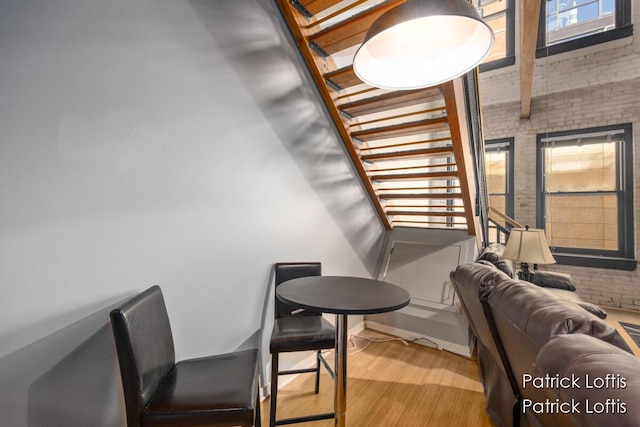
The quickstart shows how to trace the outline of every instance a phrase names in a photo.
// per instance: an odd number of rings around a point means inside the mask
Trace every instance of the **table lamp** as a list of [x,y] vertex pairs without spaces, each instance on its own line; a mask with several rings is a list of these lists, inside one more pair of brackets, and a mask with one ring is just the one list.
[[521,269],[518,273],[519,279],[532,282],[535,273],[529,269],[529,264],[553,264],[556,262],[550,251],[544,230],[540,229],[531,229],[527,226],[524,228],[512,228],[502,258],[513,260],[521,263]]

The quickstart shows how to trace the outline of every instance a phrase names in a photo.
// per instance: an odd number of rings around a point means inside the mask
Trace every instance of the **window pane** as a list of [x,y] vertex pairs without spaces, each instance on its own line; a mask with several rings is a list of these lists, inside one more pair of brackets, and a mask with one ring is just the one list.
[[506,57],[506,12],[504,12],[485,19],[485,22],[490,26],[494,33],[495,38],[493,48],[483,62],[484,63],[499,59]]
[[506,151],[500,152],[490,152],[485,154],[485,165],[487,177],[487,185],[488,193],[506,193]]
[[546,235],[551,246],[591,249],[618,250],[618,225],[617,196],[613,194],[602,195],[576,196],[556,195],[546,196]]
[[482,0],[476,3],[481,7],[481,17],[487,17],[501,11],[505,11],[509,5],[509,1],[505,0],[498,1],[490,0]]
[[512,21],[514,12],[514,4],[513,0],[471,0],[483,19],[493,31],[495,36],[493,48],[481,63],[484,64],[495,63],[499,64],[499,61],[513,56],[514,29]]
[[[506,213],[506,197],[503,195],[489,195],[489,206],[503,213]],[[505,227],[507,226],[506,221],[500,218],[496,215],[491,215],[491,218],[495,220],[495,222]]]
[[632,259],[634,255],[633,240],[633,220],[632,212],[634,183],[632,161],[632,124],[613,125],[542,134],[538,134],[538,160],[537,167],[538,183],[536,200],[538,204],[536,226],[544,229],[551,245],[559,248],[558,252],[565,256],[560,262],[584,266],[590,256],[597,259],[606,268],[619,268],[615,261],[611,263],[601,256],[624,259]]
[[581,6],[577,8],[577,12],[578,22],[583,22],[589,20],[595,19],[599,17],[599,5],[597,2]]
[[615,20],[615,6],[616,0],[559,0],[559,4],[556,0],[547,2],[546,9],[546,23],[547,45],[559,43],[579,38],[600,32],[615,29],[616,25]]
[[613,14],[615,13],[615,0],[603,0],[602,3],[602,15]]
[[599,16],[598,3],[591,3],[586,5],[571,9],[563,12],[558,15],[559,27],[565,27],[598,18]]
[[616,191],[616,152],[614,143],[596,143],[590,144],[550,148],[545,149],[546,155],[546,178],[545,183],[547,192],[603,191]]

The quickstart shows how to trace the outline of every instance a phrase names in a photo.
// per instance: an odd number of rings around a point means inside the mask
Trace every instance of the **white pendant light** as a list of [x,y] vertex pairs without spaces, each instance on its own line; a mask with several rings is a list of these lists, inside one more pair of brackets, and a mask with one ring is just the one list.
[[493,30],[482,20],[474,7],[466,0],[409,0],[380,16],[370,27],[362,44],[354,56],[353,67],[355,72],[361,80],[373,86],[386,89],[405,90],[433,86],[453,79],[476,67],[487,55],[493,46],[494,40]]

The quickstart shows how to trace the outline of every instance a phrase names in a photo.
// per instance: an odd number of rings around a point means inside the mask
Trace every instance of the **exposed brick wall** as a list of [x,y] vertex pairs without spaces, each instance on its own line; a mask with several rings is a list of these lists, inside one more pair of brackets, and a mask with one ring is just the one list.
[[[515,175],[515,219],[522,224],[536,225],[536,134],[540,133],[628,123],[633,123],[634,153],[635,254],[637,259],[640,255],[640,156],[638,147],[640,143],[640,43],[636,36],[536,60],[530,119],[520,119],[520,105],[519,60],[512,66],[481,74],[481,94],[485,139],[514,137]],[[571,273],[576,281],[579,293],[586,301],[640,311],[640,270],[624,271],[555,265],[547,269]],[[640,31],[640,8],[634,8],[635,31]]]

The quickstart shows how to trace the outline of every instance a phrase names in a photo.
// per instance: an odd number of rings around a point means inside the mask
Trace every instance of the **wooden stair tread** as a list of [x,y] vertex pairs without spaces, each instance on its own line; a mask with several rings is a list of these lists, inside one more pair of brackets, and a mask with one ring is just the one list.
[[313,15],[315,15],[341,2],[343,0],[297,0],[308,11]]
[[382,174],[373,174],[369,175],[370,179],[373,181],[407,180],[414,180],[419,179],[424,180],[428,180],[457,179],[457,171],[444,171],[442,172],[434,172],[412,173],[404,173]]
[[382,14],[396,6],[404,2],[404,0],[390,0],[378,6],[373,7],[340,22],[309,37],[310,43],[316,46],[329,55],[359,44],[364,40],[366,33],[374,21]]
[[437,221],[429,220],[421,221],[413,219],[411,220],[407,220],[403,219],[399,220],[392,220],[393,223],[410,223],[414,224],[433,225],[445,225],[449,227],[452,226],[460,227],[459,229],[468,225],[465,223],[455,223],[444,221]]
[[462,212],[450,212],[428,211],[412,211],[392,210],[388,210],[386,215],[392,215],[396,216],[400,215],[413,216],[422,216],[443,217],[464,217],[466,213]]
[[375,113],[415,105],[434,101],[438,99],[442,99],[442,93],[438,86],[424,89],[391,92],[381,95],[343,104],[337,107],[342,111],[352,117]]
[[360,79],[356,74],[351,65],[346,67],[324,74],[325,81],[331,82],[331,86],[337,89],[346,89],[363,83]]
[[453,199],[460,199],[463,195],[460,193],[388,193],[377,195],[381,199]]
[[369,141],[389,138],[393,137],[408,136],[424,133],[442,131],[448,130],[448,121],[446,117],[443,118],[431,119],[409,122],[383,127],[375,128],[352,132],[350,137],[363,141]]
[[417,157],[427,157],[444,156],[453,152],[453,148],[450,146],[446,146],[442,147],[429,148],[384,152],[361,155],[361,159],[364,161],[371,161],[387,159],[399,159]]

